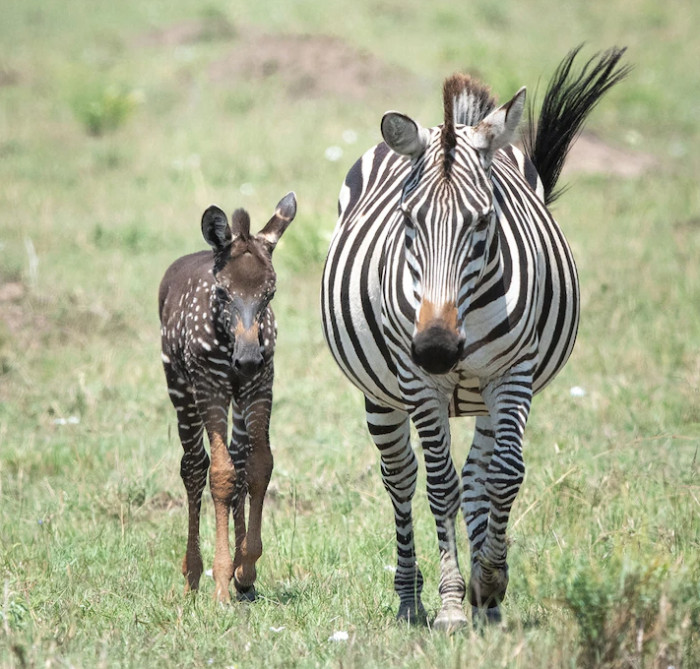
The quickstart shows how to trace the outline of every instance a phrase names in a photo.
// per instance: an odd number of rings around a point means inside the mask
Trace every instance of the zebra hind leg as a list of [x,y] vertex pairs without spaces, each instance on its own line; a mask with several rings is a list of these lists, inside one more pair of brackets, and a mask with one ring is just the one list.
[[394,588],[399,598],[398,620],[404,620],[412,624],[425,622],[426,614],[421,599],[423,578],[416,561],[411,503],[416,487],[418,463],[410,442],[410,421],[407,413],[380,406],[366,398],[366,420],[371,437],[380,452],[382,480],[385,488],[389,494],[393,505],[395,519],[397,550],[397,565],[394,580]]
[[528,368],[515,368],[508,375],[482,388],[482,395],[492,417],[491,422],[493,426],[492,437],[485,429],[486,441],[492,443],[492,453],[488,461],[483,489],[489,506],[487,524],[476,537],[472,561],[472,570],[470,582],[470,600],[476,614],[475,623],[500,621],[500,603],[503,599],[508,585],[508,574],[506,532],[511,509],[524,478],[525,468],[522,452],[522,440],[530,408],[532,393],[532,375]]
[[[472,616],[474,624],[500,622],[501,618],[500,608],[497,601],[492,601],[484,608],[474,603],[482,600],[479,593],[483,590],[481,582],[484,575],[478,557],[486,536],[489,521],[490,503],[486,487],[487,473],[495,445],[495,434],[489,416],[479,416],[476,420],[474,438],[466,461],[462,470],[462,494],[461,507],[469,539],[472,561],[470,587],[470,599],[472,603]],[[501,597],[505,594],[506,583],[501,583],[501,587],[496,587]]]

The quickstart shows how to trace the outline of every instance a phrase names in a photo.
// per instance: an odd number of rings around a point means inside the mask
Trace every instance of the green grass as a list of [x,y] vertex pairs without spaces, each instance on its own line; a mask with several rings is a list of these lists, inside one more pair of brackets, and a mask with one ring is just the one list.
[[[94,2],[88,11],[71,2],[3,3],[0,37],[0,666],[428,667],[700,667],[700,262],[700,148],[698,3],[590,2],[572,6],[544,1],[458,4],[445,1],[318,2]],[[569,365],[535,403],[526,435],[527,478],[512,513],[509,587],[503,628],[445,636],[426,628],[409,629],[394,622],[394,533],[390,504],[380,480],[377,456],[364,427],[362,400],[330,360],[321,333],[317,302],[320,276],[343,176],[359,153],[378,140],[381,113],[396,107],[431,125],[439,122],[441,78],[459,68],[479,73],[504,101],[521,85],[540,90],[562,56],[582,40],[587,52],[626,43],[636,70],[595,110],[588,128],[616,146],[651,153],[655,166],[637,179],[577,173],[555,211],[575,251],[582,283],[583,309],[579,340]],[[257,603],[219,607],[212,602],[213,580],[204,578],[200,594],[183,597],[181,567],[187,516],[179,473],[180,447],[160,365],[156,297],[159,278],[173,258],[205,246],[198,229],[202,210],[214,201],[229,211],[244,205],[260,228],[281,196],[294,189],[300,213],[274,254],[280,282],[274,304],[280,329],[272,429],[275,469],[265,508]],[[375,67],[403,67],[408,74],[396,89],[369,76],[360,99],[324,94],[289,97],[284,71],[263,80],[214,79],[211,68],[258,33],[332,35],[373,56]],[[421,480],[415,506],[419,560],[426,579],[424,601],[431,615],[438,611],[437,541]],[[207,567],[213,559],[213,508],[205,495],[201,539]],[[454,422],[454,457],[459,464],[466,455],[473,423]],[[331,144],[344,149],[337,163],[323,158]],[[462,564],[469,564],[465,531],[459,527]],[[353,145],[342,138],[349,128],[359,136]],[[571,397],[571,386],[584,387],[585,397]],[[347,641],[330,640],[336,631],[347,631]]]

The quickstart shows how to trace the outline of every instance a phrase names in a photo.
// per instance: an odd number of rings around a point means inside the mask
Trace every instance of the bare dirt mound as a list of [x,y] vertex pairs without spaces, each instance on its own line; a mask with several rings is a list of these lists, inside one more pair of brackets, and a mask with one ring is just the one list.
[[208,18],[199,20],[189,20],[154,29],[138,37],[134,42],[135,47],[175,47],[202,42],[209,42],[217,40],[229,40],[235,38],[237,32],[235,27],[225,17],[218,15],[213,15]]
[[630,178],[638,177],[653,167],[657,161],[651,154],[610,145],[602,140],[592,133],[584,132],[574,143],[568,156],[563,171],[563,175],[575,173],[594,173],[607,174]]
[[357,100],[385,91],[391,91],[415,83],[414,76],[399,67],[390,65],[368,52],[360,50],[336,37],[321,35],[304,35],[292,34],[284,35],[249,34],[240,36],[235,45],[224,57],[211,65],[209,72],[212,81],[219,83],[234,83],[241,79],[249,81],[277,77],[286,94],[293,98],[335,96]]
[[[138,39],[138,46],[172,47],[204,41],[219,40],[230,43],[231,47],[225,55],[211,64],[208,69],[209,79],[217,86],[234,86],[241,81],[276,80],[286,95],[292,99],[334,97],[357,101],[370,98],[386,101],[388,105],[411,91],[430,94],[415,75],[400,67],[389,64],[371,53],[357,48],[337,37],[325,35],[290,34],[266,34],[250,28],[240,29],[218,15],[200,20],[191,20],[154,30]],[[611,174],[627,178],[637,177],[653,167],[656,161],[652,155],[606,143],[591,133],[585,131],[573,145],[564,167],[564,174],[583,173]]]

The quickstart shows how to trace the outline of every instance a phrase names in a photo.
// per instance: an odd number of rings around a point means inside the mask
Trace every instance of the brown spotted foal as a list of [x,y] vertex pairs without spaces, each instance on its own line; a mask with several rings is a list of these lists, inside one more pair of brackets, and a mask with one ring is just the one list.
[[[229,586],[232,577],[239,599],[255,598],[256,562],[262,553],[261,522],[263,503],[273,466],[269,435],[276,325],[270,303],[275,291],[276,278],[271,259],[273,249],[297,212],[294,192],[281,199],[271,219],[257,235],[251,235],[248,212],[238,208],[232,215],[230,228],[223,210],[211,205],[202,215],[202,234],[213,249],[181,257],[168,268],[160,285],[159,298],[163,362],[170,397],[177,413],[179,435],[184,451],[181,463],[181,474],[188,496],[189,522],[187,545],[182,570],[186,580],[185,590],[197,589],[203,568],[199,542],[199,522],[202,496],[208,470],[216,520],[216,543],[213,570],[216,600],[230,601]],[[235,534],[235,554],[232,562],[229,544],[229,511],[233,515]],[[227,436],[229,405],[232,409],[233,427],[230,443]],[[211,461],[204,447],[204,430],[210,443]],[[247,531],[245,513],[246,492],[250,499]]]

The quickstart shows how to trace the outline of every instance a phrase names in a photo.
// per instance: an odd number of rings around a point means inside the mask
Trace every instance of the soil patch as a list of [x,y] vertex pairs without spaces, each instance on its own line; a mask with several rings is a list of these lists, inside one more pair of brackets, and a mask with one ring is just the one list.
[[336,37],[321,35],[274,35],[249,33],[239,37],[235,46],[221,59],[212,64],[209,71],[212,82],[234,84],[238,80],[251,81],[275,77],[290,98],[334,96],[356,100],[415,84],[415,77],[402,68],[390,65],[368,52],[360,50]]
[[[153,31],[139,38],[139,45],[171,47],[215,38],[229,40],[233,46],[228,52],[209,66],[209,78],[215,85],[234,86],[241,81],[276,80],[287,96],[293,99],[307,98],[340,97],[355,101],[371,98],[375,100],[397,100],[399,90],[403,98],[409,90],[422,91],[418,77],[400,67],[391,65],[371,53],[357,48],[337,37],[324,35],[284,34],[268,34],[248,28],[240,30],[221,17],[214,16],[205,19],[183,22]],[[637,177],[655,165],[656,160],[649,154],[611,145],[589,132],[584,132],[573,145],[563,170],[564,175],[576,173],[599,173],[631,178]],[[432,94],[439,96],[441,91],[435,90]]]
[[653,167],[657,160],[650,154],[610,145],[602,140],[592,133],[584,132],[573,145],[566,161],[563,171],[563,176],[575,173],[594,173],[607,174],[630,178],[638,177]]
[[174,47],[208,41],[233,39],[237,32],[234,26],[222,16],[213,15],[205,19],[184,21],[164,27],[155,29],[137,38],[133,44],[137,47]]

